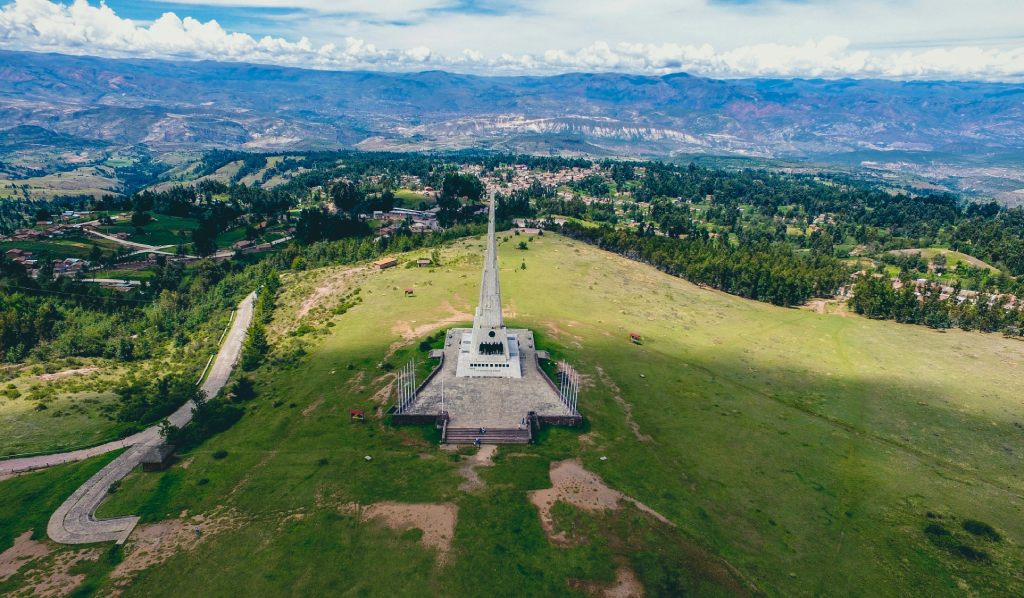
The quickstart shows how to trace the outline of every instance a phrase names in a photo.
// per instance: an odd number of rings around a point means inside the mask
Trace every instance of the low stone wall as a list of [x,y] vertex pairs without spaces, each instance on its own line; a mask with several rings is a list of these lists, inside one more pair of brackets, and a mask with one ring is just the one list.
[[434,425],[438,423],[439,419],[439,415],[433,414],[393,414],[391,417],[391,421],[393,425]]
[[570,427],[578,427],[582,425],[583,421],[583,417],[579,415],[572,416],[536,416],[537,422],[541,424]]

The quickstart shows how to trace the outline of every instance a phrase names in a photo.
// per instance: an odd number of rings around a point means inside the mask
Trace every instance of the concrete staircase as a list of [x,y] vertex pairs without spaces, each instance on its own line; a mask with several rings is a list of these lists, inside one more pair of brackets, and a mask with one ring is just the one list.
[[478,437],[482,444],[528,444],[531,440],[531,432],[528,428],[520,429],[509,428],[487,429],[485,434],[481,434],[479,428],[447,428],[442,442],[450,444],[473,444]]

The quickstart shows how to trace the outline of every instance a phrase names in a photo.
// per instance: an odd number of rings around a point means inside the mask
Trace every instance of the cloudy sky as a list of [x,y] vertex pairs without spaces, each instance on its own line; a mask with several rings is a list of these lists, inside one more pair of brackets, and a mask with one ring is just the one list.
[[613,71],[652,74],[682,71],[714,77],[860,77],[1024,81],[1024,0],[290,0],[64,0],[0,0],[0,48],[109,56],[229,60],[336,69],[413,70],[437,69],[488,74],[543,74],[573,71]]

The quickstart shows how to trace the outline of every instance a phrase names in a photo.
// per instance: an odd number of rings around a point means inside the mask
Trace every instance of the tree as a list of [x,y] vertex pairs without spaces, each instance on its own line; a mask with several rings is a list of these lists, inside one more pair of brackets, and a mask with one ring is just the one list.
[[240,362],[243,369],[249,371],[256,369],[260,364],[269,348],[265,329],[262,323],[254,321],[251,325],[247,338],[243,345]]
[[215,222],[211,219],[202,219],[196,229],[192,231],[192,241],[197,254],[204,257],[212,254],[217,250],[216,242],[216,238],[219,231]]
[[151,215],[145,212],[136,211],[132,213],[131,220],[132,225],[138,228],[144,227],[148,224],[153,220]]
[[232,386],[230,392],[233,401],[238,402],[246,402],[252,400],[256,395],[254,384],[251,379],[245,376],[241,376]]

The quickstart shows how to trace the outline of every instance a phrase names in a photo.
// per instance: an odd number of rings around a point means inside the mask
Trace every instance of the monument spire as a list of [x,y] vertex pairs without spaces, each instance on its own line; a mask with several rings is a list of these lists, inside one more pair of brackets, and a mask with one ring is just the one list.
[[481,327],[496,328],[502,328],[504,324],[501,308],[501,301],[497,254],[497,245],[495,227],[495,199],[493,191],[490,196],[487,244],[476,319]]
[[478,306],[475,313],[472,331],[462,337],[460,344],[459,364],[456,377],[521,377],[521,369],[518,340],[517,336],[508,334],[502,314],[496,232],[496,206],[495,193],[491,192],[489,200],[488,230]]

